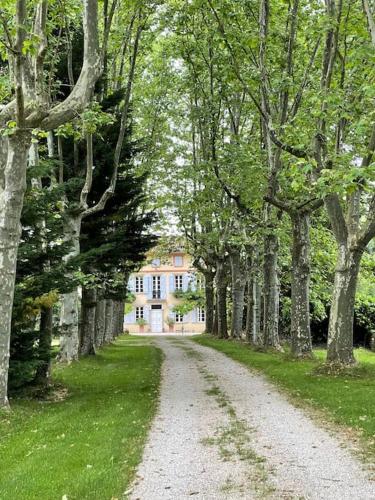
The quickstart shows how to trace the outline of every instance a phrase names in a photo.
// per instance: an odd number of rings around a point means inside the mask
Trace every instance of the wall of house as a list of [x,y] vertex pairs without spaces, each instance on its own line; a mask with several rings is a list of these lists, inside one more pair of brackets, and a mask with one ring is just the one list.
[[[148,264],[141,268],[139,272],[132,274],[129,280],[129,289],[135,294],[136,299],[132,306],[132,311],[124,317],[124,328],[131,333],[139,333],[140,331],[151,332],[152,328],[150,316],[152,305],[162,305],[163,327],[163,332],[168,332],[172,330],[167,323],[167,317],[176,317],[172,309],[182,301],[174,296],[175,290],[175,275],[182,275],[182,290],[186,291],[189,286],[194,289],[196,285],[195,270],[192,268],[190,255],[180,253],[173,253],[167,260]],[[204,321],[198,321],[198,310],[193,310],[183,317],[183,323],[176,322],[173,326],[172,331],[178,332],[182,331],[200,333],[204,331],[205,325]],[[136,322],[136,307],[143,307],[144,318],[147,323],[142,329]],[[152,276],[160,276],[160,298],[154,296],[153,291]],[[142,278],[143,286],[143,293],[136,293],[136,277]]]

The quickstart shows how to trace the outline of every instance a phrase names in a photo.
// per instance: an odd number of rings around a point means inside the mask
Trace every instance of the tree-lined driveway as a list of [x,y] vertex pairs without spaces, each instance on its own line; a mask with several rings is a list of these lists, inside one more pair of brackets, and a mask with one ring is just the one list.
[[165,353],[159,409],[154,421],[133,489],[129,493],[131,500],[220,499],[284,498],[329,499],[375,499],[375,486],[357,459],[353,457],[340,441],[314,422],[301,410],[296,408],[261,376],[253,373],[225,355],[181,337],[156,337],[154,342]]

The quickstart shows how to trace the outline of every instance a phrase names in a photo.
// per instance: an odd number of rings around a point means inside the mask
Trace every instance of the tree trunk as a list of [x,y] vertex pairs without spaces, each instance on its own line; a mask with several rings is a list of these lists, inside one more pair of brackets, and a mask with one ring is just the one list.
[[253,299],[253,277],[251,272],[248,280],[246,290],[246,302],[247,306],[246,315],[246,325],[245,330],[246,340],[251,343],[252,339],[253,317],[253,308],[254,304]]
[[214,295],[214,300],[215,304],[214,311],[213,323],[212,330],[212,335],[218,337],[218,294],[216,289]]
[[105,333],[104,340],[106,344],[111,343],[113,339],[113,300],[111,299],[106,299],[105,320]]
[[105,332],[105,319],[106,303],[105,299],[101,298],[97,301],[97,306],[95,312],[95,346],[100,347],[104,344]]
[[375,352],[375,329],[371,329],[370,334],[370,347],[371,351]]
[[[26,168],[28,153],[30,145],[30,134],[17,129],[15,133],[9,136],[7,142],[7,154],[5,162],[0,164],[0,281],[1,285],[0,290],[0,408],[8,408],[7,392],[11,325],[18,248],[21,232],[20,221],[26,184]],[[1,140],[3,146],[6,140]]]
[[[78,288],[76,287],[70,292],[62,295],[61,304],[60,327],[61,334],[60,341],[60,347],[59,360],[68,363],[78,359],[79,347],[79,297]],[[71,259],[79,255],[80,251],[79,239],[81,230],[81,214],[80,216],[67,218],[65,229],[65,239],[71,242],[72,248],[70,252],[64,258],[65,263]],[[73,279],[68,274],[67,279]]]
[[247,341],[256,344],[260,341],[261,302],[261,290],[259,274],[259,251],[257,247],[253,247],[249,256],[248,257],[248,270],[247,299],[246,335]]
[[39,364],[34,381],[35,385],[47,387],[50,383],[51,365],[51,350],[53,326],[53,309],[52,307],[45,309],[44,307],[41,311],[39,334],[38,349]]
[[113,304],[113,310],[112,329],[112,338],[115,339],[119,334],[119,301],[114,299]]
[[338,249],[333,291],[329,321],[327,361],[333,363],[348,365],[355,363],[353,351],[353,333],[354,307],[357,281],[358,277],[360,261],[362,253],[359,250],[353,251],[348,248],[348,244],[341,244]]
[[264,306],[263,337],[263,342],[264,346],[271,346],[279,349],[280,347],[278,327],[279,323],[279,283],[277,263],[278,257],[278,237],[274,234],[269,234],[265,236],[264,243]]
[[227,314],[227,287],[221,286],[217,290],[218,296],[218,303],[217,301],[218,307],[217,317],[218,331],[218,338],[228,338]]
[[231,336],[234,338],[241,338],[242,334],[243,324],[244,300],[246,274],[241,258],[240,249],[233,249],[230,255],[231,270],[232,278],[232,307],[231,330]]
[[218,338],[228,338],[227,315],[227,279],[225,267],[224,262],[218,261],[217,267],[216,278],[217,300],[217,312]]
[[309,300],[310,286],[310,217],[308,213],[304,212],[296,212],[291,215],[293,228],[292,269],[291,294],[291,345],[293,357],[312,357],[312,346],[310,326],[310,304]]
[[212,335],[214,328],[214,279],[212,273],[205,275],[205,332]]
[[97,290],[94,288],[88,288],[84,287],[82,291],[81,318],[81,322],[80,355],[95,355],[95,334],[96,314],[97,294]]
[[117,335],[122,335],[124,331],[124,310],[125,304],[123,300],[119,301],[118,302],[118,331]]
[[256,268],[253,278],[253,288],[252,292],[253,298],[253,309],[252,332],[252,340],[254,344],[259,343],[261,334],[261,287],[259,274]]

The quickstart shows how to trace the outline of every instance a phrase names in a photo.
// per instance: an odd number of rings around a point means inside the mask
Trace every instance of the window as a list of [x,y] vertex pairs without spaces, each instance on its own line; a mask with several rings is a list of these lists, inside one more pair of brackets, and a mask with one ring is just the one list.
[[205,309],[201,307],[197,309],[197,314],[198,322],[204,322],[205,320]]
[[136,315],[136,321],[140,319],[144,319],[144,307],[136,307],[136,311],[135,309]]
[[154,267],[159,267],[160,265],[160,259],[158,258],[154,259],[153,258],[151,265]]
[[181,255],[175,255],[173,259],[174,261],[174,266],[179,267],[183,266],[183,256]]
[[135,292],[138,293],[142,293],[144,292],[143,281],[143,277],[139,276],[138,275],[135,279]]
[[178,323],[183,323],[183,315],[178,313],[175,313],[175,322]]
[[155,299],[160,299],[161,297],[161,277],[159,276],[153,276],[152,279],[152,298]]
[[175,289],[176,291],[184,289],[183,288],[183,275],[175,275]]

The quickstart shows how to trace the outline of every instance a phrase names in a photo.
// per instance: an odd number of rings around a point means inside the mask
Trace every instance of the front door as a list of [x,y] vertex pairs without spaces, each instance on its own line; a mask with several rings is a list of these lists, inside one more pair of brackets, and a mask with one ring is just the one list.
[[151,309],[151,332],[154,333],[161,333],[163,330],[163,313],[162,309]]

